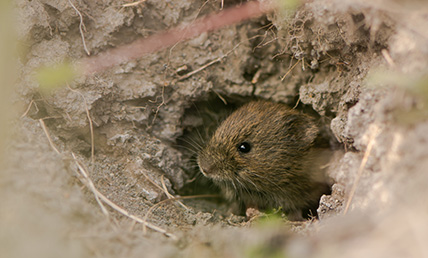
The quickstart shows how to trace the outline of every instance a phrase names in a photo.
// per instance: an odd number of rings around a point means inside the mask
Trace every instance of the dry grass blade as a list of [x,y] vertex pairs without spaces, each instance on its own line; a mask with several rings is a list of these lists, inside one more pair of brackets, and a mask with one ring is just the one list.
[[200,67],[199,68],[192,71],[184,75],[179,77],[178,80],[179,81],[183,80],[190,77],[191,76],[197,73],[214,64],[221,61],[225,56],[222,56],[218,58]]
[[[159,202],[154,205],[149,209],[144,217],[143,221],[146,223],[149,216],[153,211],[154,210],[163,204],[173,201],[186,199],[205,198],[216,198],[220,196],[216,195],[194,195],[192,196],[186,196],[176,197],[169,199],[164,200]],[[146,233],[147,231],[146,226],[147,225],[143,224],[143,232]]]
[[388,64],[389,65],[392,67],[395,67],[395,63],[389,53],[386,49],[382,49],[381,54],[382,52],[383,57],[384,57]]
[[[169,193],[164,180],[164,176],[162,174],[161,179],[162,187],[164,192],[167,196],[170,199],[176,198],[174,196]],[[176,202],[179,203],[184,209],[189,210],[187,206],[185,206],[182,202],[178,201]]]
[[[99,192],[89,177],[87,172],[83,165],[78,161],[74,153],[71,154],[79,170],[79,178],[93,193],[95,197],[97,202],[101,208],[102,212],[108,217],[109,213],[102,202],[106,203],[109,206],[123,215],[137,222],[142,224],[145,228],[147,227],[153,230],[163,234],[174,239],[178,239],[176,236],[159,227],[147,222],[144,220],[136,216],[131,214],[122,208],[111,201],[105,196]],[[49,134],[45,124],[43,120],[39,119],[41,126],[45,133],[52,148],[56,153],[61,154],[55,146]]]
[[34,100],[31,100],[31,101],[28,106],[26,110],[21,116],[20,118],[22,118],[26,116],[30,110],[34,102]]
[[[89,187],[96,197],[97,201],[101,200],[113,209],[117,211],[123,215],[131,219],[136,222],[141,223],[145,228],[147,227],[174,239],[178,238],[174,235],[159,227],[147,222],[144,220],[136,216],[131,214],[127,211],[114,203],[96,189],[92,182],[85,171],[85,170],[81,164],[77,161],[76,157],[73,152],[72,155],[78,167],[81,174],[85,179],[83,183]],[[103,210],[103,213],[107,212],[108,215],[108,213],[103,204],[99,202],[99,203]]]
[[[241,43],[240,43],[236,45],[233,48],[225,54],[215,59],[200,67],[190,72],[179,77],[176,81],[180,81],[188,78],[197,73],[214,64],[220,62],[235,50]],[[174,81],[173,84],[175,83]]]
[[369,156],[373,147],[375,142],[376,142],[375,139],[379,132],[379,127],[375,125],[375,126],[371,135],[365,152],[362,161],[358,170],[356,178],[349,194],[349,195],[344,211],[345,215],[348,211],[354,195],[358,184],[363,172]]
[[44,119],[39,119],[39,122],[45,134],[46,135],[50,145],[57,154],[60,154],[59,150],[57,149],[52,140],[45,124],[43,120]]
[[83,178],[79,178],[83,184],[85,184],[93,193],[97,202],[101,208],[102,212],[108,217],[109,217],[109,214],[107,210],[101,201],[99,195],[99,193],[92,181],[89,177],[87,173],[85,168],[83,166],[77,159],[74,153],[72,153],[73,158],[79,170],[81,176],[83,176]]
[[84,31],[86,28],[83,22],[83,17],[80,12],[74,5],[71,1],[72,0],[68,0],[68,1],[72,7],[77,13],[80,19],[79,29],[80,31],[81,36],[84,49],[88,56],[91,54],[87,48],[85,40]]
[[300,60],[298,60],[287,72],[282,78],[281,76],[281,81],[283,81],[294,68],[299,64]]
[[[148,176],[144,173],[141,174],[154,186],[160,190],[165,193],[166,196],[170,199],[176,198],[168,192],[164,179],[164,177],[162,174],[161,179],[162,187],[160,186],[155,182]],[[184,203],[178,201],[178,202],[181,206],[187,210],[189,209],[183,204]]]
[[[161,179],[162,187],[160,186],[149,177],[145,174],[143,173],[142,175],[153,185],[160,190],[165,193],[166,196],[170,199],[176,198],[168,192],[164,179],[164,177],[162,174]],[[187,210],[189,209],[183,204],[184,203],[178,201],[178,202],[181,206]]]
[[228,105],[227,101],[221,94],[216,91],[217,90],[212,89],[212,90],[219,98],[225,105]]
[[139,0],[141,1],[137,1],[132,3],[123,4],[122,7],[130,7],[139,5],[145,2],[147,0]]

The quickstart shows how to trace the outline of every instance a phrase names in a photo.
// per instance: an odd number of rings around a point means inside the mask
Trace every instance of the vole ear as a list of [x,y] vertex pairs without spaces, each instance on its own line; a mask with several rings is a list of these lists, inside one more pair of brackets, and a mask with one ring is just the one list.
[[311,117],[306,115],[297,113],[289,114],[284,118],[284,125],[286,130],[289,135],[293,135],[297,141],[299,141],[303,145],[312,145],[319,132],[318,128],[315,123]]

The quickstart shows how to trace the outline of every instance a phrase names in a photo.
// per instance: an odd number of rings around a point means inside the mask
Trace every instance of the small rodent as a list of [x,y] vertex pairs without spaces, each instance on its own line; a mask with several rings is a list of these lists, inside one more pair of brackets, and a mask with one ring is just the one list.
[[300,113],[282,104],[265,101],[252,101],[237,109],[221,123],[198,155],[197,162],[202,174],[211,179],[219,186],[227,199],[236,200],[248,207],[255,207],[259,209],[275,208],[282,207],[290,220],[303,220],[302,211],[317,207],[321,195],[329,190],[325,181],[320,162],[322,151],[313,147],[319,132],[318,126],[310,116]]

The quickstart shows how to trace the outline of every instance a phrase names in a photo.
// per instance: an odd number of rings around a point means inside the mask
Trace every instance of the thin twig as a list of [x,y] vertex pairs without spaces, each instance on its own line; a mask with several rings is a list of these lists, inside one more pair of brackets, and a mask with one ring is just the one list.
[[160,190],[163,191],[162,187],[161,187],[149,177],[144,173],[141,173],[150,183]]
[[[131,214],[127,211],[114,203],[101,193],[97,189],[90,178],[89,178],[88,174],[83,166],[77,159],[74,153],[72,153],[72,156],[75,161],[78,168],[79,168],[80,174],[77,175],[83,176],[83,182],[80,176],[79,178],[93,193],[95,197],[97,202],[101,208],[102,212],[109,218],[109,213],[101,201],[102,201],[108,205],[113,209],[125,216],[143,225],[145,230],[147,227],[153,230],[163,234],[166,236],[170,237],[175,240],[178,239],[174,234],[170,233],[165,230],[142,219],[136,216]],[[51,138],[44,122],[42,119],[38,119],[43,129],[52,149],[59,154],[61,154],[55,146]],[[174,200],[172,199],[166,199],[169,200]]]
[[[169,199],[176,198],[171,194],[169,193],[165,183],[164,176],[163,174],[161,177],[161,181],[164,193],[166,194]],[[177,201],[177,203],[179,203],[184,209],[188,210],[190,209],[181,202],[182,201]]]
[[139,0],[141,1],[132,2],[134,3],[123,4],[122,7],[129,7],[136,6],[140,4],[145,2],[147,0]]
[[295,105],[292,109],[296,109],[298,105],[300,102],[300,95]]
[[91,54],[87,48],[85,40],[84,31],[85,30],[86,32],[86,28],[83,21],[83,17],[80,12],[71,1],[72,0],[68,0],[68,1],[72,7],[77,13],[80,19],[79,29],[80,31],[81,36],[84,49],[88,56]]
[[[164,179],[164,177],[162,174],[161,179],[162,187],[160,186],[149,177],[149,176],[144,173],[141,174],[154,186],[160,190],[165,193],[166,196],[170,199],[175,197],[168,192]],[[183,204],[184,203],[178,201],[181,205],[183,207],[187,210],[189,209]]]
[[349,198],[348,199],[344,210],[344,214],[347,214],[348,211],[354,195],[358,184],[363,172],[369,156],[374,145],[376,136],[378,135],[379,127],[375,125],[375,126],[372,133],[364,155],[358,171],[357,174],[356,178],[349,194]]
[[228,104],[225,98],[219,94],[216,90],[212,89],[212,90],[219,98],[226,106]]
[[258,44],[254,49],[262,48],[263,47],[279,39],[280,38],[276,37],[268,41],[263,43],[264,39],[263,40],[263,41]]
[[57,149],[52,140],[52,138],[51,138],[46,126],[43,120],[44,119],[39,119],[39,123],[40,123],[43,130],[45,134],[46,135],[50,145],[57,154],[60,154],[59,150]]
[[[177,78],[176,81],[181,81],[188,78],[197,73],[214,64],[221,61],[236,49],[241,43],[239,43],[236,45],[229,51],[225,54],[217,58],[202,66],[188,73]],[[174,85],[174,82],[173,83]]]
[[197,19],[200,13],[205,6],[207,4],[209,4],[207,3],[211,1],[209,0],[207,0],[199,7],[194,19],[193,18],[193,22]]
[[395,63],[389,53],[386,49],[382,49],[381,52],[383,56],[387,62],[391,67],[395,67]]
[[74,153],[72,152],[73,159],[74,159],[76,164],[79,169],[81,177],[82,175],[83,177],[83,179],[79,178],[83,184],[87,185],[87,186],[93,193],[97,202],[99,205],[103,213],[106,217],[109,217],[109,214],[107,210],[101,201],[99,197],[99,193],[92,181],[89,177],[87,173],[85,168],[83,166],[77,159]]
[[[114,203],[96,189],[94,185],[94,187],[90,187],[96,197],[97,198],[98,198],[108,205],[113,209],[125,216],[137,222],[142,224],[145,228],[147,227],[174,239],[178,238],[174,235],[159,227],[147,222],[144,220],[136,216],[131,214],[127,211]],[[80,171],[81,167],[80,164],[77,160],[74,154],[75,153],[72,153],[73,157],[78,165]],[[92,182],[91,181],[88,176],[87,179],[90,180],[86,183]]]
[[[190,196],[185,196],[175,197],[170,199],[166,199],[157,203],[151,207],[149,209],[144,217],[143,221],[146,223],[147,223],[148,216],[153,212],[153,210],[157,208],[163,204],[169,202],[177,200],[189,199],[202,198],[215,198],[220,197],[217,195],[194,195]],[[146,226],[143,222],[143,232],[146,233],[147,231]]]
[[67,87],[72,91],[78,94],[83,98],[84,102],[85,109],[87,117],[89,122],[91,139],[91,160],[93,164],[94,162],[94,148],[95,144],[94,139],[94,132],[92,118],[91,120],[90,114],[85,96],[80,92],[71,88],[67,83]]
[[221,61],[225,56],[224,55],[202,66],[197,69],[190,72],[184,75],[179,77],[178,80],[179,81],[183,80],[190,77],[195,74],[214,64]]
[[[161,179],[162,187],[160,186],[147,175],[144,173],[141,174],[153,185],[164,193],[170,199],[175,198],[173,195],[168,192],[168,187],[167,189],[165,182],[164,177],[162,174]],[[178,202],[181,206],[187,210],[190,209],[186,207],[182,202],[178,201]]]
[[34,103],[34,99],[33,101],[32,99],[28,106],[26,110],[21,116],[20,118],[22,118],[26,116],[30,110],[33,103]]
[[287,72],[281,79],[282,82],[286,77],[297,65],[300,61],[299,59]]

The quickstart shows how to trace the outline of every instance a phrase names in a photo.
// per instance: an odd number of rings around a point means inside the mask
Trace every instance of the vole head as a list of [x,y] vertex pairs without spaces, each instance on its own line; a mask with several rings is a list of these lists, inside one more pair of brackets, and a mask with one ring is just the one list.
[[238,109],[222,122],[199,154],[197,160],[202,173],[217,182],[231,182],[244,188],[266,192],[292,181],[294,177],[299,177],[301,172],[304,168],[304,157],[312,145],[318,133],[318,129],[310,117],[290,109],[286,105],[263,101],[254,101],[243,106]]

